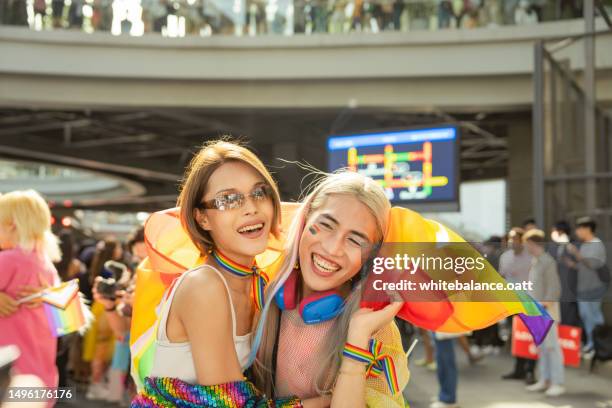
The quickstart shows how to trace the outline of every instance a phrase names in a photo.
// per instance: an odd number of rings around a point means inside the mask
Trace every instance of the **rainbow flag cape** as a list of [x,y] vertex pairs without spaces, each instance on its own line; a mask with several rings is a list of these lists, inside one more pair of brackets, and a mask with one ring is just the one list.
[[[166,290],[178,275],[201,264],[205,260],[181,226],[177,207],[152,214],[145,225],[145,241],[149,255],[138,268],[130,341],[132,356],[132,374],[138,389],[142,389],[144,379],[151,370],[154,355],[157,315]],[[519,314],[533,335],[537,343],[541,342],[552,324],[552,320],[541,306],[526,294],[517,292],[511,301],[472,302],[455,300],[446,293],[441,293],[438,300],[430,302],[406,302],[398,316],[417,326],[440,332],[458,333],[485,328],[508,316]],[[394,207],[391,211],[385,242],[466,242],[458,234],[437,222],[426,219],[416,212],[407,209]],[[278,239],[270,238],[267,252],[257,257],[257,262],[273,280],[276,266],[280,263],[283,245],[283,236]],[[299,204],[282,203],[283,230],[287,229]],[[491,279],[504,281],[500,274],[486,274]]]
[[[554,322],[544,308],[524,291],[510,291],[506,290],[502,293],[490,292],[485,294],[490,301],[466,298],[464,293],[459,294],[441,291],[435,301],[406,302],[397,316],[415,325],[429,330],[446,333],[461,333],[485,328],[511,315],[517,314],[525,322],[537,345],[541,343]],[[385,237],[385,243],[465,243],[466,241],[454,231],[435,221],[424,218],[418,213],[405,208],[393,207],[390,212],[389,227]],[[478,276],[471,276],[477,281],[494,283],[498,282],[505,283],[504,279],[487,261],[485,270]],[[475,257],[480,254],[474,249],[469,253],[462,254]],[[462,249],[472,248],[466,244]]]
[[78,331],[83,332],[92,320],[91,313],[79,293],[78,278],[64,283],[57,287],[45,290],[41,294],[45,314],[51,330],[54,336],[58,337]]

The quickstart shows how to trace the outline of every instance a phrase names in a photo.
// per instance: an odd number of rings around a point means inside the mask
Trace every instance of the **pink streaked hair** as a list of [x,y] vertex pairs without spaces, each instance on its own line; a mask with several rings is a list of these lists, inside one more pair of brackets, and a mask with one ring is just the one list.
[[305,202],[301,204],[295,214],[287,234],[286,241],[286,246],[284,252],[284,257],[281,261],[277,277],[266,291],[265,298],[265,303],[257,326],[255,335],[252,343],[252,347],[247,366],[248,368],[255,360],[260,343],[270,305],[279,289],[281,288],[289,277],[299,257],[299,245],[305,226],[307,215],[310,209],[311,195]]

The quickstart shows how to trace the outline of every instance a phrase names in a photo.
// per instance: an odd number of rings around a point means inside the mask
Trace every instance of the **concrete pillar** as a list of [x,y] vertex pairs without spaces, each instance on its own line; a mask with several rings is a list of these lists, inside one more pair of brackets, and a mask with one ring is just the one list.
[[508,127],[508,148],[509,152],[507,186],[508,184],[508,208],[509,218],[511,226],[519,226],[524,220],[533,216],[532,199],[533,195],[532,186],[532,162],[533,158],[532,147],[532,127],[529,121],[513,124]]

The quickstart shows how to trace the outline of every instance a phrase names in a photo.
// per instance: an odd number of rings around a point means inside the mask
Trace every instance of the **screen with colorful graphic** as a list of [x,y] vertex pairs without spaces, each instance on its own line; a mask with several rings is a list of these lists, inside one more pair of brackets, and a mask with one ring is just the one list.
[[328,139],[329,171],[346,167],[375,179],[384,187],[388,197],[394,203],[413,203],[452,202],[458,200],[457,176],[458,162],[457,154],[458,133],[456,127],[438,127],[440,128],[418,129],[355,135],[335,136]]

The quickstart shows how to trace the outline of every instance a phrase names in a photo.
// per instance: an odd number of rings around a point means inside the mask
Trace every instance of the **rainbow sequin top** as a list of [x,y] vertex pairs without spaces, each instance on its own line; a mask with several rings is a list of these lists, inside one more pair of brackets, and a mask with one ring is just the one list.
[[131,404],[131,408],[168,408],[172,407],[185,408],[197,407],[228,408],[303,408],[301,401],[297,398],[293,397],[270,400],[260,393],[250,381],[239,381],[210,386],[194,385],[175,378],[159,377],[146,377],[144,385],[144,390],[135,397]]

